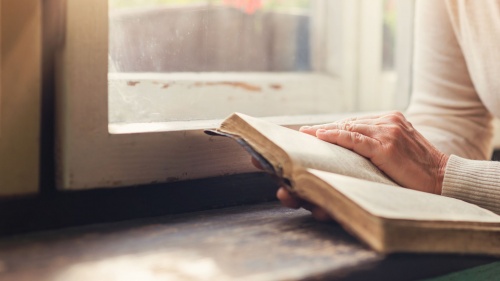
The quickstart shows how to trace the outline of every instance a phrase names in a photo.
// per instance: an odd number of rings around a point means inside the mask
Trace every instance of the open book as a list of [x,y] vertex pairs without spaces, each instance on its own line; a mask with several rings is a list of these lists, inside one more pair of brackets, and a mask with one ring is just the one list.
[[397,252],[458,253],[500,255],[500,216],[490,211],[460,200],[403,188],[399,186],[378,169],[368,160],[349,150],[320,140],[312,136],[239,113],[235,113],[223,121],[219,129],[206,131],[207,133],[231,137],[239,143],[255,158],[259,161],[264,169],[276,175],[283,180],[281,184],[300,197],[321,207],[347,230],[377,251],[385,253]]

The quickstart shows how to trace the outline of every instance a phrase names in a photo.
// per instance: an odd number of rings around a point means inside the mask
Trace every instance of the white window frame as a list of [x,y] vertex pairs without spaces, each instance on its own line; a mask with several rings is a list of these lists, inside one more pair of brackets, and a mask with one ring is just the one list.
[[41,64],[41,1],[35,0],[25,0],[21,1],[0,1],[0,24],[1,28],[0,43],[0,63],[1,67],[0,74],[0,196],[9,196],[31,194],[38,192],[39,172],[39,147]]
[[[108,124],[108,17],[107,0],[73,0],[66,2],[66,19],[64,31],[64,43],[58,55],[57,131],[58,167],[58,188],[71,190],[101,187],[113,187],[182,180],[223,175],[254,170],[250,163],[248,155],[230,140],[206,136],[199,128],[214,127],[214,121],[194,121],[140,124]],[[373,0],[321,0],[317,15],[324,23],[315,35],[322,40],[313,40],[314,52],[325,55],[322,60],[313,57],[313,68],[319,72],[298,77],[293,74],[265,75],[265,78],[255,76],[252,82],[262,86],[275,83],[297,83],[295,79],[303,79],[303,83],[313,85],[315,81],[329,81],[322,91],[333,92],[331,99],[343,105],[343,111],[354,111],[365,108],[356,106],[359,99],[365,97],[359,94],[358,83],[359,67],[358,52],[362,52],[357,30],[362,29],[361,34],[370,34],[366,29],[381,29],[381,22],[369,24],[365,20],[358,25],[358,19]],[[281,124],[294,125],[331,121],[342,116],[338,114],[331,115],[279,117],[272,119]],[[234,75],[223,78],[205,77],[200,79],[241,82],[241,77]],[[124,74],[109,83],[127,83],[133,77],[135,82],[140,76],[128,77]],[[375,103],[371,103],[369,109],[383,109],[383,99],[379,92]],[[360,76],[380,75],[381,70],[373,66],[365,70]],[[155,81],[166,82],[181,78],[166,74]],[[144,77],[140,82],[147,87],[153,87],[152,78]],[[200,80],[184,77],[183,84],[196,83]],[[331,29],[339,24],[346,27],[339,32]],[[227,85],[220,85],[211,89],[217,91],[224,90]],[[380,59],[381,54],[373,54]],[[297,94],[291,94],[301,99]]]
[[[355,68],[343,70],[338,63],[351,64],[356,54],[344,47],[354,45],[356,38],[349,36],[356,28],[356,5],[345,4],[340,1],[319,0],[314,2],[312,7],[314,28],[311,29],[312,53],[312,73],[279,73],[273,72],[251,73],[132,73],[111,73],[108,77],[110,85],[109,97],[110,113],[109,118],[113,132],[121,126],[115,122],[130,124],[136,122],[161,122],[165,120],[175,120],[181,117],[185,120],[201,120],[210,118],[227,116],[234,111],[239,111],[256,116],[273,116],[352,111],[354,103],[352,98],[355,94],[342,91],[340,81],[353,82]],[[347,26],[344,40],[329,40],[340,33],[331,26]],[[207,96],[212,97],[210,102],[197,102]],[[260,106],[263,104],[280,104],[274,108]],[[332,53],[343,55],[334,57]],[[144,115],[144,108],[148,108]]]

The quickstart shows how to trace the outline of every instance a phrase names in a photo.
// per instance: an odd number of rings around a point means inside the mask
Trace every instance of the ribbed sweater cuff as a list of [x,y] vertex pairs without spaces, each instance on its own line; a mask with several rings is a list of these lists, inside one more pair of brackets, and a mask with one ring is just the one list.
[[490,210],[500,215],[500,162],[471,160],[452,155],[449,159],[446,167],[442,190],[442,195],[459,199],[469,202]]

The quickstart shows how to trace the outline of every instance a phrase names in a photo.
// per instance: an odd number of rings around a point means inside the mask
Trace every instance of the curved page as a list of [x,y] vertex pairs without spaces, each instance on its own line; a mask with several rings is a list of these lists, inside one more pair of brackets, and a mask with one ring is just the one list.
[[293,160],[294,164],[298,164],[305,168],[310,168],[339,174],[381,183],[397,185],[392,181],[369,161],[365,158],[351,151],[330,143],[320,140],[313,136],[280,126],[264,120],[252,117],[239,113],[234,114],[256,129],[269,140],[282,148]]
[[376,216],[384,218],[393,219],[432,221],[466,222],[483,223],[494,223],[494,227],[500,228],[500,216],[490,211],[475,205],[457,199],[398,187],[361,180],[316,170],[308,169],[307,171],[319,178],[351,200],[363,209]]

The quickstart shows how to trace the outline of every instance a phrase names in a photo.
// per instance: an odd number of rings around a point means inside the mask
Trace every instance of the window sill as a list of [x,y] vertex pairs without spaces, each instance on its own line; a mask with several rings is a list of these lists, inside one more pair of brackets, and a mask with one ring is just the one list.
[[[92,224],[113,222],[148,217],[177,214],[247,204],[259,203],[276,200],[275,194],[278,186],[270,176],[262,172],[258,172],[192,180],[115,188],[111,189],[107,188],[77,191],[54,191],[37,195],[18,197],[0,197],[0,236],[16,234]],[[43,188],[49,191],[49,186]]]
[[[234,111],[244,112],[256,116],[289,115],[337,112],[352,110],[351,97],[340,90],[340,81],[338,77],[317,73],[213,73],[108,73],[108,83],[109,123],[142,123],[195,120],[222,118]],[[261,106],[265,104],[275,104],[276,106]]]
[[411,280],[431,277],[497,261],[493,258],[472,256],[410,254],[383,256],[372,251],[352,237],[337,224],[316,222],[307,212],[283,208],[273,202],[249,206],[245,206],[202,212],[71,229],[0,240],[1,258],[3,266],[0,275],[2,280],[34,279],[39,280],[98,280],[105,276],[109,280],[120,280],[127,276],[136,276],[143,280],[171,279],[176,280],[327,280]]
[[[217,128],[223,120],[221,119],[215,119],[213,120],[176,121],[168,122],[136,123],[116,123],[108,125],[109,132],[112,134],[127,134],[150,133],[155,133],[173,131],[184,131],[201,130],[209,128]],[[355,114],[360,114],[359,112],[357,113],[347,113],[325,114],[306,115],[286,116],[260,117],[260,118],[274,123],[297,129],[302,125],[321,124],[330,122],[353,116]],[[362,113],[365,114],[372,114],[373,112]]]

